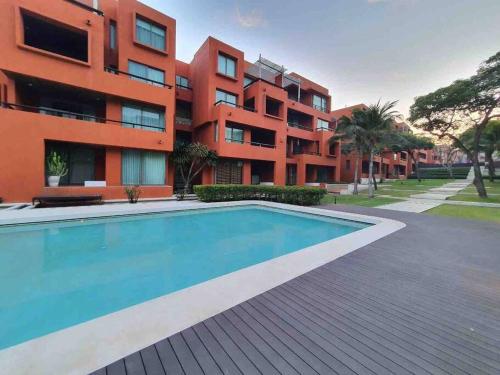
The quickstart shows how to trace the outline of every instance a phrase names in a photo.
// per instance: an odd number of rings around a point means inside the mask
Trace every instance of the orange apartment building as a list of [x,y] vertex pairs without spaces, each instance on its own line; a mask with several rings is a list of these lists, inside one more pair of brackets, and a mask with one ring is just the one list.
[[[4,202],[26,202],[38,195],[79,195],[100,194],[107,200],[126,199],[124,186],[140,185],[143,198],[169,197],[180,182],[168,158],[176,139],[202,142],[218,153],[219,159],[217,166],[203,171],[196,183],[211,184],[216,183],[313,185],[352,180],[353,161],[341,154],[340,144],[329,145],[337,120],[354,107],[331,112],[332,99],[328,89],[261,57],[254,63],[245,60],[244,52],[211,37],[198,49],[190,63],[178,61],[175,54],[176,28],[175,20],[135,0],[57,0],[49,2],[38,0],[2,0],[0,4],[2,15],[0,42],[0,196]],[[58,187],[47,186],[46,156],[54,151],[63,156],[68,165],[68,174],[62,177]],[[378,174],[405,176],[409,169],[404,155],[377,155]]]

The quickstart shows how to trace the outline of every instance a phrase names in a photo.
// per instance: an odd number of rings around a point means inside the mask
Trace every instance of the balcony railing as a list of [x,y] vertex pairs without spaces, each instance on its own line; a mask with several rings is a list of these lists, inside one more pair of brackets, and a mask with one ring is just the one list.
[[305,126],[297,123],[289,122],[288,121],[288,126],[298,128],[304,130],[311,131],[312,133],[313,129],[312,127]]
[[91,6],[80,1],[76,0],[66,0],[66,1],[75,5],[82,8],[94,13],[98,14],[100,16],[104,16],[104,12]]
[[188,118],[180,117],[176,116],[175,118],[175,122],[176,124],[185,125],[189,126],[192,125],[192,119]]
[[245,141],[238,139],[229,138],[225,138],[225,140],[228,144],[229,143],[248,144],[253,146],[269,148],[276,148],[276,145],[268,144],[259,142]]
[[176,84],[176,87],[181,89],[188,90],[192,90],[192,87],[190,86],[188,86],[180,84]]
[[311,105],[311,107],[322,112],[328,113],[327,109],[326,108],[326,107],[316,105],[312,104],[314,105]]
[[321,153],[313,151],[297,150],[293,150],[292,154],[297,155],[303,154],[310,155],[321,156]]
[[254,108],[242,106],[228,101],[222,100],[220,100],[216,102],[215,101],[214,106],[216,106],[220,104],[225,104],[235,108],[239,108],[243,109],[247,111],[256,112]]
[[171,90],[173,86],[169,84],[164,83],[164,82],[152,80],[147,78],[119,70],[111,67],[105,67],[104,70],[109,73],[117,75],[125,75],[134,79],[134,78],[139,81],[143,81],[150,84],[157,86],[166,87]]
[[123,121],[109,119],[87,114],[73,112],[42,106],[31,106],[4,102],[0,102],[0,108],[3,108],[47,115],[90,122],[104,123],[115,123],[124,125],[128,125],[133,128],[149,128],[161,132],[165,132],[165,128],[160,128],[155,126]]

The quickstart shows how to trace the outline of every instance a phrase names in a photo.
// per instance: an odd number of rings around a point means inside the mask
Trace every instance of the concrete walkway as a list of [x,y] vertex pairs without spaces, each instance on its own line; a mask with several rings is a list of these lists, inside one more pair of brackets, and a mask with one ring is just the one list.
[[399,211],[420,213],[438,206],[444,203],[461,204],[476,206],[485,206],[500,207],[500,205],[477,202],[467,202],[447,201],[448,198],[453,196],[470,185],[473,179],[473,171],[471,167],[470,172],[465,180],[447,183],[442,186],[429,189],[427,192],[423,193],[410,195],[409,199],[395,203],[388,204],[376,207],[383,209]]

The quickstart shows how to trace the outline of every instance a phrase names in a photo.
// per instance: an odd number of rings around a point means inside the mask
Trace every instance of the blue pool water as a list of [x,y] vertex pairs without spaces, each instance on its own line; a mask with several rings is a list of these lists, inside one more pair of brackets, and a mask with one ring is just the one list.
[[369,225],[365,224],[252,206],[215,209],[60,222],[45,224],[25,225],[0,228],[0,349],[146,301],[243,268],[328,240],[350,233]]

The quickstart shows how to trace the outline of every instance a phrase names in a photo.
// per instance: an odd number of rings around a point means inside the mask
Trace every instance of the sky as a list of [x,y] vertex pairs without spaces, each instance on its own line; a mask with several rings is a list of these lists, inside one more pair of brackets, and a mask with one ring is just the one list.
[[378,101],[398,100],[397,110],[406,117],[414,98],[433,91],[458,79],[471,76],[482,61],[500,50],[500,0],[287,0],[140,0],[144,3],[176,19],[177,23],[177,58],[190,63],[194,53],[210,35],[243,51],[247,61],[255,62],[260,55],[328,88],[332,97],[332,108],[337,109],[360,103],[372,104]]

